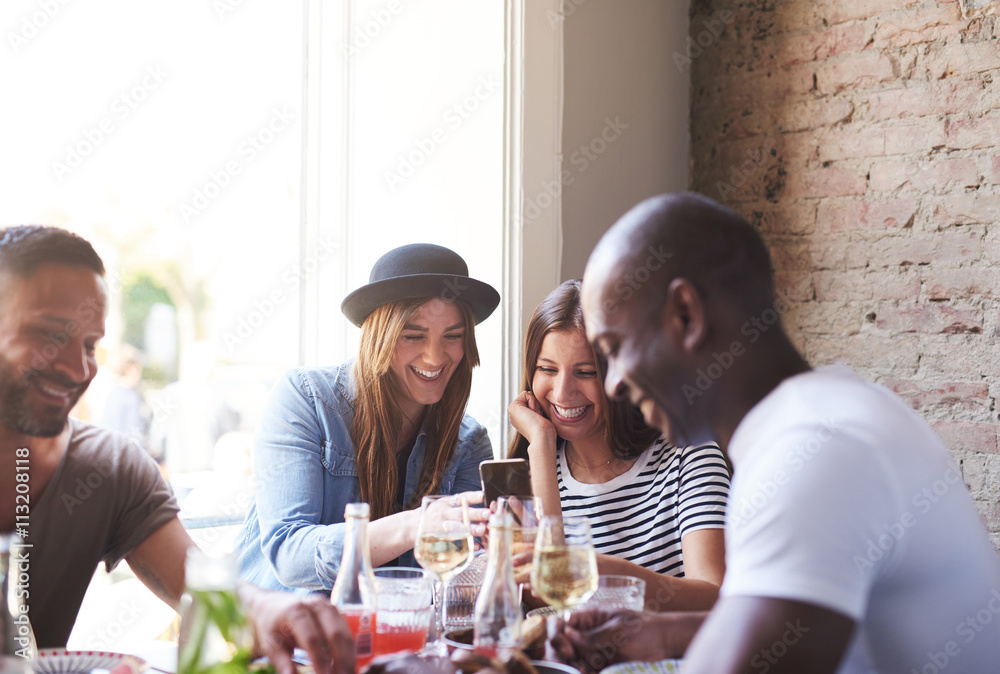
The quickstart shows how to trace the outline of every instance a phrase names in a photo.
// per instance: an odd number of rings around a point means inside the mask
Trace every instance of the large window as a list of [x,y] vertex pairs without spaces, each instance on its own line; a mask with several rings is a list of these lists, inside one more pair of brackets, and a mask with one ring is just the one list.
[[[104,0],[75,3],[9,0],[0,12],[6,37],[0,51],[0,89],[6,93],[0,136],[0,225],[37,223],[61,225],[93,240],[108,266],[112,309],[101,354],[103,370],[74,415],[133,433],[157,456],[181,500],[185,522],[194,527],[240,520],[248,502],[250,440],[269,385],[289,366],[339,363],[356,351],[358,333],[338,309],[345,292],[366,282],[371,265],[386,249],[419,240],[447,245],[466,257],[473,275],[503,289],[504,213],[504,3],[443,0],[427,3],[381,0],[279,2],[228,0],[184,0],[157,4]],[[132,633],[144,638],[170,612],[131,593],[134,579],[100,576],[102,602],[88,602],[71,644],[77,648],[125,648]],[[505,417],[500,371],[504,324],[500,311],[477,331],[482,360],[469,411],[488,427],[497,452]],[[230,547],[233,528],[194,529],[203,547]],[[138,601],[143,619],[115,623],[123,608]]]
[[[308,78],[310,114],[319,119],[306,182],[317,199],[306,198],[317,209],[307,217],[307,239],[334,241],[346,251],[343,268],[331,268],[318,289],[322,310],[311,314],[320,320],[309,335],[318,338],[316,346],[304,345],[307,361],[338,362],[356,353],[359,331],[344,320],[337,308],[346,292],[367,282],[372,264],[388,249],[408,242],[425,241],[451,247],[465,257],[472,276],[502,288],[503,202],[504,3],[471,3],[463,0],[423,3],[380,0],[355,0],[347,4],[310,2],[311,24],[320,29],[309,63],[314,67]],[[495,450],[499,449],[502,402],[500,390],[501,311],[477,329],[482,365],[475,375],[469,412],[489,429]]]

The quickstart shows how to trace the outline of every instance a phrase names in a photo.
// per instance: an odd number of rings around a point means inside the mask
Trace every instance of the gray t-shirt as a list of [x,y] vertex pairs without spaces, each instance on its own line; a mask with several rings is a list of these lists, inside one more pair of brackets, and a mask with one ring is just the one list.
[[177,516],[179,509],[170,489],[151,457],[133,441],[122,435],[70,419],[71,433],[68,449],[40,498],[32,499],[27,552],[29,556],[29,616],[39,648],[62,647],[66,644],[85,593],[98,564],[103,561],[109,571],[159,528]]

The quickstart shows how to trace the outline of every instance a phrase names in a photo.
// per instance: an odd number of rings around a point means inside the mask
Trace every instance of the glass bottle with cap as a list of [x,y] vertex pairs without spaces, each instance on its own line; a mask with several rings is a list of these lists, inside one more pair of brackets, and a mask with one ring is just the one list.
[[521,646],[521,628],[522,620],[519,589],[514,576],[512,557],[512,533],[515,520],[499,498],[496,511],[489,519],[489,546],[487,567],[482,588],[477,598],[475,609],[473,644],[475,650],[491,657],[507,658]]
[[342,561],[331,594],[331,600],[344,618],[354,637],[356,660],[356,671],[361,671],[373,658],[376,627],[376,613],[375,580],[371,563],[367,527],[370,515],[369,503],[347,503],[345,510],[346,531]]
[[28,592],[21,581],[29,572],[26,555],[22,552],[21,538],[15,534],[0,535],[0,595],[3,605],[0,609],[0,674],[23,674],[32,672],[31,662],[36,653],[34,636],[27,613],[27,605],[23,600]]

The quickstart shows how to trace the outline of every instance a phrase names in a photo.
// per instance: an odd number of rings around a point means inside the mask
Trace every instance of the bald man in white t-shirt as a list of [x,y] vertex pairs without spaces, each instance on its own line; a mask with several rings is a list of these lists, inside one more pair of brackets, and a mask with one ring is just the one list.
[[606,233],[591,256],[584,275],[583,302],[588,338],[608,358],[607,393],[627,397],[677,446],[717,441],[733,464],[734,473],[726,519],[726,574],[717,603],[709,614],[580,614],[553,643],[564,657],[587,669],[598,669],[611,662],[684,656],[684,674],[756,672],[802,674],[892,672],[903,674],[1000,672],[1000,561],[950,454],[924,421],[893,394],[838,365],[812,370],[781,328],[767,248],[755,230],[739,215],[698,194],[653,197],[632,209]]

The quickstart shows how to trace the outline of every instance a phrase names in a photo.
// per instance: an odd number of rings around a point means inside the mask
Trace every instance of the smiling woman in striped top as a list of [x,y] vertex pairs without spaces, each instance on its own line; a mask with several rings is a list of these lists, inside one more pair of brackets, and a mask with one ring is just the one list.
[[723,455],[716,445],[673,447],[642,422],[641,413],[627,401],[608,400],[602,385],[607,366],[586,341],[581,310],[579,281],[567,281],[550,293],[534,311],[526,332],[521,392],[507,410],[515,431],[508,456],[529,459],[532,487],[544,513],[589,516],[600,574],[626,574],[646,580],[646,607],[650,610],[705,610],[714,603],[724,575],[724,515],[730,476]]

